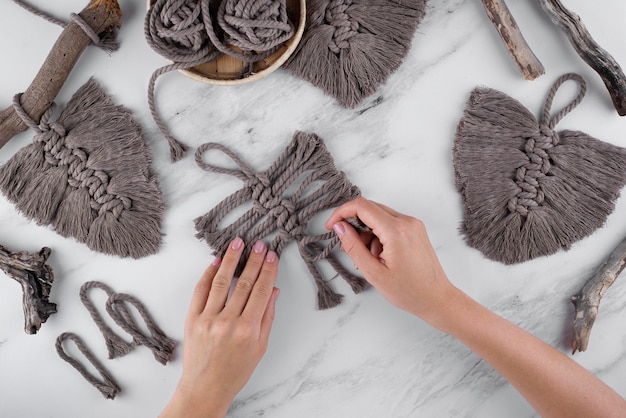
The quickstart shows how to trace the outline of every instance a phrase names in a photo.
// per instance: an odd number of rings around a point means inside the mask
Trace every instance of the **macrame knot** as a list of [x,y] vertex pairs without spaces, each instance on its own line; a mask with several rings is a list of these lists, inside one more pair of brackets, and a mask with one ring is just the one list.
[[220,9],[218,13],[218,23],[227,35],[229,43],[240,48],[245,51],[267,51],[288,40],[293,34],[294,29],[288,18],[285,1],[271,0],[239,0],[237,1],[223,1],[220,5]]
[[333,35],[328,47],[332,52],[338,54],[341,49],[346,49],[350,47],[349,39],[358,33],[359,26],[358,22],[352,20],[346,12],[349,7],[352,3],[352,0],[335,0],[331,2],[326,10],[325,17],[325,21],[331,26],[335,28]]

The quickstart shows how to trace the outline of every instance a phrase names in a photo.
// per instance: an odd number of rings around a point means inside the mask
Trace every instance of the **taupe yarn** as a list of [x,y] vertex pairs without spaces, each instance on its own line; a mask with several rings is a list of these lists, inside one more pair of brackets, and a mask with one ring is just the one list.
[[[457,130],[454,148],[454,163],[457,187],[461,194],[464,206],[464,218],[461,229],[469,245],[480,250],[487,257],[508,264],[521,262],[569,248],[575,242],[587,236],[605,223],[626,181],[626,149],[603,142],[579,131],[555,131],[557,123],[581,102],[586,91],[586,83],[580,75],[569,73],[558,78],[548,93],[543,110],[541,123],[519,102],[501,92],[479,86],[472,92]],[[568,80],[574,80],[580,87],[575,99],[555,115],[550,115],[553,99],[560,86]]]
[[54,107],[45,112],[38,126],[21,107],[19,94],[15,96],[13,104],[17,113],[27,125],[36,132],[33,143],[21,149],[0,169],[0,191],[27,217],[33,219],[39,224],[50,225],[61,235],[75,238],[95,251],[125,257],[140,258],[157,252],[161,243],[160,229],[164,208],[158,182],[150,167],[152,159],[139,127],[133,120],[130,111],[114,104],[95,80],[91,79],[73,95],[56,122],[50,120]]
[[[58,336],[55,346],[60,357],[71,365],[90,383],[101,392],[104,397],[108,399],[114,399],[120,390],[119,386],[113,377],[110,373],[87,346],[79,336],[73,333],[67,332]],[[100,379],[89,372],[84,365],[68,355],[63,348],[63,342],[68,339],[72,340],[84,356],[94,367],[100,375]]]
[[[143,303],[135,297],[124,293],[116,293],[107,285],[98,281],[89,281],[82,285],[80,291],[80,298],[104,337],[110,359],[125,356],[135,345],[143,345],[150,349],[158,362],[164,365],[172,359],[176,345],[176,341],[168,337],[156,323]],[[63,333],[57,338],[56,347],[59,356],[70,364],[107,398],[113,399],[120,390],[119,386],[110,374],[96,357],[86,346],[80,337],[72,333]],[[133,344],[128,343],[111,330],[88,297],[87,292],[97,287],[107,293],[106,310],[116,324],[133,337]],[[100,373],[102,380],[98,379],[87,371],[84,365],[69,356],[63,349],[62,344],[65,339],[72,339],[85,357]],[[145,335],[142,328],[137,323],[129,308],[131,306],[137,311],[150,335]]]
[[380,85],[398,68],[408,51],[416,29],[424,17],[426,0],[308,0],[307,5],[307,21],[304,34],[296,50],[284,66],[297,76],[311,83],[336,99],[343,107],[352,108],[358,106],[366,97],[375,93]]
[[[90,289],[97,288],[101,289],[106,293],[108,298],[112,297],[115,292],[108,286],[102,282],[94,281],[90,281],[83,284],[80,290],[80,299],[88,311],[103,335],[108,352],[108,358],[111,359],[123,356],[130,352],[134,345],[139,345],[138,341],[134,340],[132,344],[127,342],[115,333],[105,322],[89,298],[87,293]],[[121,305],[119,309],[126,317],[130,317],[130,313]]]
[[[119,45],[116,39],[116,31],[105,31],[100,36],[94,32],[94,31],[81,16],[75,13],[71,13],[70,16],[71,21],[77,24],[93,42],[97,46],[108,52],[112,52],[118,49]],[[47,13],[43,12],[35,7],[21,0],[13,0],[13,2],[30,12],[54,24],[65,28],[68,24],[64,21],[56,18]]]
[[[156,109],[155,94],[155,83],[161,75],[174,70],[189,69],[204,63],[216,60],[224,54],[230,55],[249,64],[262,60],[277,51],[282,44],[293,36],[294,28],[288,17],[285,0],[223,0],[215,10],[213,1],[181,0],[156,0],[146,15],[144,27],[146,40],[153,50],[173,63],[155,70],[150,79],[148,89],[148,101],[152,116],[160,130],[169,142],[172,162],[181,159],[187,147],[172,135]],[[248,64],[241,76],[247,76],[252,68]]]
[[[335,207],[360,195],[358,188],[350,183],[346,175],[335,167],[332,156],[327,150],[322,139],[313,134],[296,132],[291,142],[268,169],[256,174],[240,157],[227,147],[214,143],[207,143],[198,148],[196,155],[196,163],[206,171],[231,175],[237,177],[244,183],[244,187],[223,200],[209,212],[195,220],[197,237],[205,240],[218,256],[223,256],[231,240],[238,236],[249,244],[273,236],[268,248],[280,254],[289,241],[296,241],[301,256],[314,279],[318,289],[318,307],[323,310],[339,304],[343,296],[335,292],[316,266],[317,262],[326,259],[333,269],[349,283],[356,294],[368,286],[366,281],[352,274],[341,265],[332,252],[340,242],[334,233],[310,234],[307,230],[308,222],[321,211]],[[203,159],[204,153],[212,150],[221,152],[232,160],[239,168],[232,169],[206,163]],[[230,224],[222,227],[221,223],[231,212],[249,203],[253,206]],[[237,274],[241,272],[250,252],[250,244],[244,252]]]

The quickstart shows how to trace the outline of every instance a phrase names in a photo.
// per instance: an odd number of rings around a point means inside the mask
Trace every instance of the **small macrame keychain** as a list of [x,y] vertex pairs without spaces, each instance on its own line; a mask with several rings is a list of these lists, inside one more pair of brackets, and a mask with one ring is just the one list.
[[[557,123],[581,102],[586,92],[586,83],[580,75],[569,73],[558,78],[550,90],[544,105],[541,123],[519,102],[503,93],[489,88],[478,87],[472,92],[457,130],[454,147],[454,165],[457,185],[464,205],[464,218],[461,229],[469,245],[480,250],[486,257],[508,264],[517,263],[554,253],[589,235],[604,224],[626,182],[626,149],[596,139],[582,132],[569,130],[555,131]],[[551,116],[552,101],[559,87],[568,80],[574,80],[580,87],[576,98],[562,110]]]
[[[352,185],[344,173],[336,169],[332,156],[327,150],[321,138],[313,134],[296,132],[292,141],[269,168],[263,172],[256,173],[237,155],[227,147],[214,143],[203,144],[196,152],[196,162],[204,171],[233,175],[244,182],[244,187],[223,200],[209,212],[195,220],[197,237],[205,240],[218,256],[223,256],[230,241],[239,235],[248,244],[274,235],[268,247],[279,254],[290,241],[296,241],[301,255],[318,288],[318,307],[323,310],[341,303],[342,295],[336,293],[322,275],[315,263],[325,259],[350,285],[356,294],[368,286],[365,280],[352,274],[341,265],[332,252],[339,242],[334,233],[313,234],[307,233],[307,226],[313,217],[321,211],[333,208],[359,196],[358,188]],[[239,169],[229,169],[206,163],[203,159],[203,154],[211,150],[220,151],[236,163]],[[228,225],[221,227],[222,222],[231,212],[249,204],[253,204],[240,217]],[[250,252],[249,245],[236,274],[241,272]],[[354,220],[355,226],[361,226]]]
[[169,142],[172,161],[178,161],[183,155],[187,147],[174,137],[158,114],[154,94],[156,81],[162,75],[170,71],[189,69],[216,60],[224,55],[228,55],[245,63],[241,76],[246,76],[254,71],[253,64],[269,57],[294,35],[294,25],[289,19],[286,7],[286,0],[225,0],[218,3],[211,1],[183,0],[154,0],[145,18],[144,30],[146,39],[152,50],[173,62],[154,71],[150,79],[148,89],[148,100],[151,112],[158,127]]
[[[158,362],[165,365],[171,360],[176,345],[175,341],[167,336],[158,326],[143,303],[133,296],[123,293],[117,293],[104,283],[96,281],[89,281],[82,285],[80,291],[80,298],[104,337],[108,352],[109,360],[126,355],[134,346],[143,345],[152,351],[153,355]],[[59,356],[71,365],[90,383],[108,399],[113,399],[121,389],[110,373],[86,345],[79,336],[73,333],[66,332],[57,337],[56,348]],[[88,297],[87,293],[93,288],[98,288],[107,293],[106,310],[116,324],[133,337],[133,343],[128,343],[116,334],[105,322]],[[72,339],[87,360],[94,366],[101,376],[101,380],[94,376],[86,369],[84,365],[67,354],[63,348],[63,342],[67,339]],[[136,322],[130,310],[128,305],[134,307],[142,319],[150,335],[146,335],[141,327]]]
[[424,17],[426,0],[308,0],[307,5],[307,19],[304,34],[296,50],[284,66],[295,75],[311,83],[336,99],[343,107],[352,108],[358,106],[366,97],[375,93],[378,88],[400,65],[408,51],[415,32]]
[[95,80],[90,78],[73,96],[56,121],[50,121],[55,108],[54,103],[42,117],[39,124],[35,123],[21,106],[19,93],[14,98],[13,105],[17,114],[36,134],[32,143],[18,151],[0,170],[0,191],[12,202],[22,214],[42,225],[50,225],[61,235],[75,238],[95,251],[125,257],[138,258],[157,253],[161,242],[161,221],[164,207],[157,179],[150,167],[152,159],[139,126],[135,123],[129,110],[114,104]]

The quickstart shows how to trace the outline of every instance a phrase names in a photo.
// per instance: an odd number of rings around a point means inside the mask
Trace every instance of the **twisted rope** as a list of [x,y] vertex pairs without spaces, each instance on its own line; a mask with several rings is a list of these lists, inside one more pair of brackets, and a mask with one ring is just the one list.
[[131,209],[132,201],[127,197],[114,194],[108,191],[109,177],[107,173],[87,167],[88,154],[80,148],[69,148],[64,141],[68,131],[59,122],[49,122],[50,118],[54,112],[55,106],[54,102],[44,113],[38,125],[26,112],[21,105],[21,92],[13,97],[13,106],[18,116],[23,120],[26,125],[37,133],[34,140],[42,145],[45,160],[51,167],[66,167],[68,175],[68,184],[75,188],[86,188],[91,198],[90,204],[93,209],[98,211],[99,216],[109,211],[117,220],[123,211]]
[[[319,308],[327,308],[338,304],[342,297],[332,291],[315,265],[319,261],[326,259],[337,272],[348,281],[357,293],[365,287],[363,279],[356,277],[341,266],[332,253],[340,241],[333,232],[314,235],[307,234],[308,223],[321,211],[335,207],[358,196],[360,190],[351,184],[345,174],[337,170],[330,154],[319,137],[298,132],[291,143],[265,172],[256,173],[236,154],[225,146],[214,143],[206,143],[199,147],[195,156],[198,166],[206,171],[232,175],[244,181],[244,187],[226,198],[206,214],[195,220],[197,237],[205,239],[218,255],[223,255],[234,236],[240,236],[247,242],[255,242],[276,233],[268,248],[279,254],[289,242],[296,241],[301,256],[315,280],[321,296]],[[225,168],[206,163],[202,156],[209,150],[219,151],[230,158],[240,169]],[[220,229],[219,224],[231,211],[250,201],[253,206],[232,223]],[[240,272],[250,252],[247,248],[238,271]],[[287,191],[296,188],[288,196]]]
[[[586,92],[586,82],[580,75],[572,73],[568,73],[558,78],[549,91],[543,109],[542,120],[536,135],[527,139],[524,149],[528,159],[527,163],[516,169],[515,182],[519,189],[518,193],[508,201],[508,211],[516,212],[523,216],[527,216],[530,210],[539,206],[544,202],[545,194],[541,187],[541,179],[550,174],[551,162],[548,151],[559,143],[559,135],[554,129],[560,120],[580,104]],[[554,116],[550,116],[552,103],[555,96],[560,86],[568,80],[576,81],[579,86],[578,94],[572,101]]]
[[225,54],[232,56],[248,64],[242,73],[242,77],[252,73],[251,64],[266,58],[278,50],[282,44],[294,35],[294,27],[288,18],[285,0],[223,0],[216,12],[211,9],[211,1],[185,0],[156,0],[148,12],[144,25],[144,32],[147,42],[154,51],[173,62],[154,71],[148,85],[148,101],[151,113],[157,126],[169,143],[172,162],[181,159],[188,148],[172,135],[160,116],[156,107],[154,90],[157,79],[163,74],[176,70],[187,70],[204,63],[216,60]]
[[352,3],[352,0],[331,0],[327,8],[324,17],[324,22],[334,28],[332,39],[328,45],[329,49],[336,54],[340,53],[341,49],[346,49],[350,47],[349,39],[358,34],[359,26],[358,22],[350,17],[346,12]]
[[[75,13],[70,13],[70,21],[77,24],[93,42],[93,44],[109,52],[117,50],[119,46],[112,32],[104,32],[101,38],[87,23],[81,16]],[[31,13],[63,28],[67,27],[69,23],[54,17],[21,0],[14,0],[12,1]]]
[[[84,343],[80,337],[73,333],[67,332],[62,334],[57,338],[55,346],[58,354],[62,359],[71,365],[90,383],[103,394],[106,399],[114,399],[117,394],[120,390],[119,386],[108,371]],[[63,343],[67,339],[72,340],[87,360],[91,363],[101,376],[100,379],[88,372],[84,365],[68,355],[64,350]]]

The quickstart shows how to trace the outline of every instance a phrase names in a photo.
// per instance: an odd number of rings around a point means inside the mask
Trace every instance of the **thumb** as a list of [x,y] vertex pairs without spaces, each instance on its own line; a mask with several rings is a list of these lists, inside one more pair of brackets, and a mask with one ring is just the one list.
[[360,271],[361,270],[366,277],[366,279],[374,275],[376,270],[380,263],[377,257],[375,257],[362,241],[359,234],[353,226],[343,221],[339,221],[333,225],[333,229],[341,241],[341,248],[349,257]]

